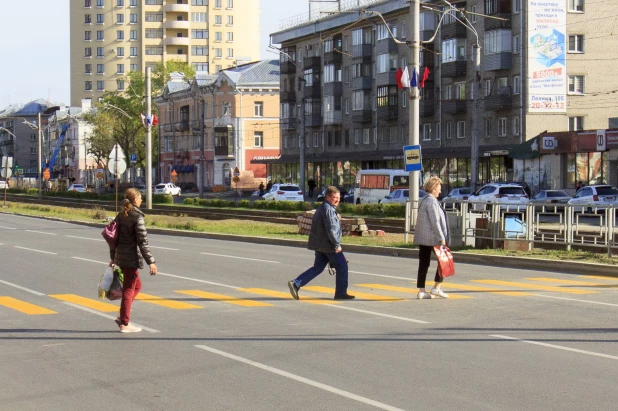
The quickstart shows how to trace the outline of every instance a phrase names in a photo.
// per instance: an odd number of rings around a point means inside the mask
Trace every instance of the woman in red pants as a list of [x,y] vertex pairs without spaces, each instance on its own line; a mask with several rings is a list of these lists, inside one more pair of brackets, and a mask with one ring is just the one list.
[[138,270],[143,268],[143,259],[149,266],[151,275],[155,275],[157,271],[154,258],[148,246],[147,233],[143,213],[139,208],[142,202],[142,198],[138,189],[130,188],[125,193],[125,197],[122,203],[122,209],[117,216],[118,243],[115,249],[110,249],[110,266],[114,264],[120,267],[124,275],[123,292],[121,301],[120,314],[115,321],[123,333],[138,332],[142,329],[129,323],[132,302],[140,291],[142,286]]

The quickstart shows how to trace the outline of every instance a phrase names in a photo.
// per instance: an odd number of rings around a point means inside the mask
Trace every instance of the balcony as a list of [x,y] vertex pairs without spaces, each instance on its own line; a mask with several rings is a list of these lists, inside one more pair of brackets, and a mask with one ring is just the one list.
[[283,130],[295,130],[299,121],[295,118],[290,118],[292,117],[288,118],[280,118],[280,129]]
[[342,53],[339,51],[332,51],[328,52],[324,52],[324,64],[337,64],[342,62]]
[[189,130],[189,121],[182,121],[174,123],[174,130],[177,131],[185,131]]
[[[486,32],[489,31],[499,29],[509,29],[513,26],[511,26],[512,13],[498,13],[485,18],[484,19],[484,28]],[[499,20],[490,17],[502,18],[506,20]]]
[[[168,53],[165,55],[165,59],[166,61],[175,60],[179,60],[186,63],[188,60],[188,55],[186,54],[174,54]],[[160,56],[156,56],[159,57],[160,59]]]
[[323,94],[326,96],[341,96],[343,93],[343,87],[342,82],[328,82],[330,83],[325,83],[323,87]]
[[307,98],[321,98],[322,89],[321,85],[317,85],[315,84],[310,86],[306,86],[304,90],[304,97]]
[[435,115],[435,104],[433,100],[427,101],[425,101],[421,100],[419,106],[419,116],[422,117],[430,117]]
[[185,20],[180,20],[182,21],[176,20],[167,20],[165,23],[165,28],[170,29],[182,29],[186,30],[190,29],[190,22]]
[[462,24],[458,22],[454,23],[443,25],[442,29],[441,36],[443,40],[453,38],[467,38],[467,31],[466,27]]
[[198,132],[201,131],[201,125],[199,120],[194,120],[190,122],[191,128],[194,132]]
[[351,89],[354,90],[370,90],[372,89],[373,81],[372,77],[368,76],[364,76],[366,77],[360,77],[352,78],[351,81]]
[[372,122],[373,115],[372,114],[372,110],[370,109],[364,109],[362,110],[356,110],[352,111],[352,122],[355,123],[365,123]]
[[384,73],[380,73],[376,75],[376,86],[398,85],[397,84],[396,75],[396,71],[391,71]]
[[295,74],[297,69],[297,67],[295,63],[289,60],[285,61],[280,63],[280,73],[283,74]]
[[227,146],[215,146],[215,155],[218,156],[222,156],[233,157],[233,146],[229,146],[225,145]]
[[304,70],[311,69],[320,69],[322,65],[321,59],[322,58],[318,56],[314,56],[312,57],[308,57],[303,60],[303,68]]
[[508,69],[512,68],[512,52],[504,52],[500,53],[489,54],[482,56],[482,61],[481,66],[483,71],[487,71]]
[[225,116],[215,118],[215,127],[229,127],[233,126],[233,119],[231,115],[223,115]]
[[168,12],[178,12],[189,13],[190,11],[190,5],[188,4],[166,4],[165,7],[165,11]]
[[294,91],[284,91],[280,92],[280,102],[283,103],[295,103],[296,101],[296,92]]
[[164,132],[172,132],[173,130],[172,124],[171,123],[167,123],[162,126]]
[[363,45],[358,45],[352,46],[352,57],[355,58],[371,58],[372,56],[372,45],[370,44],[361,44]]
[[455,77],[462,77],[466,75],[466,71],[467,61],[455,61],[443,63],[442,68],[442,77],[452,78]]
[[389,38],[376,41],[376,55],[382,54],[393,53],[397,53],[398,51],[398,45],[393,39],[389,37]]
[[322,125],[323,121],[323,117],[319,114],[313,114],[311,115],[306,115],[305,118],[305,127],[318,127]]
[[190,39],[187,37],[166,37],[165,40],[165,44],[168,46],[189,46],[190,44]]
[[485,110],[508,110],[512,108],[512,96],[510,87],[505,87],[498,90],[498,94],[494,95],[487,96],[484,98],[485,102]]
[[341,124],[342,122],[342,111],[337,111],[325,112],[323,121],[325,125],[336,124]]
[[450,114],[462,114],[466,113],[466,109],[467,101],[465,100],[446,100],[442,102],[442,109],[443,113]]
[[377,109],[377,113],[378,119],[383,120],[396,120],[398,117],[398,107],[396,106],[386,106],[382,107],[378,107]]

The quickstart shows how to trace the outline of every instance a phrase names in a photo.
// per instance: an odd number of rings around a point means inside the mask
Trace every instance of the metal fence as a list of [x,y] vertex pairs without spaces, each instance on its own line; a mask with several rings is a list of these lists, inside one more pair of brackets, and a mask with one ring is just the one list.
[[[514,249],[522,251],[534,248],[543,248],[572,250],[574,248],[596,250],[603,249],[610,257],[618,246],[617,238],[618,232],[615,226],[618,208],[610,205],[604,207],[592,205],[583,206],[547,204],[507,205],[464,201],[451,205],[445,210],[449,224],[451,239],[451,246],[456,247],[469,246],[477,248],[495,248]],[[406,210],[406,243],[414,230],[413,215],[417,210],[409,201]]]

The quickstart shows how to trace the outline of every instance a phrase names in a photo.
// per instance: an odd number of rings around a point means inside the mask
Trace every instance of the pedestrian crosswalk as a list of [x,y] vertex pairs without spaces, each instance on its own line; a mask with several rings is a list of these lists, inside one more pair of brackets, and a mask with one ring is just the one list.
[[[531,297],[543,292],[547,296],[556,295],[591,295],[618,290],[618,278],[595,276],[579,276],[570,278],[528,277],[508,281],[495,279],[473,279],[453,278],[446,281],[443,287],[449,295],[451,300],[459,300],[482,299],[488,296]],[[294,301],[286,289],[250,288],[235,288],[226,294],[218,293],[217,285],[212,285],[207,289],[185,289],[173,290],[164,296],[141,293],[137,296],[134,304],[143,304],[165,309],[180,311],[188,311],[214,308],[228,304],[249,309],[280,306]],[[403,303],[415,300],[417,292],[414,279],[410,279],[410,286],[378,283],[355,283],[350,285],[349,292],[357,297],[354,303]],[[37,296],[35,302],[0,294],[0,314],[5,310],[11,310],[26,315],[44,315],[57,314],[60,310],[45,297]],[[47,294],[51,299],[103,313],[116,313],[119,309],[119,301],[111,302],[76,294]],[[299,303],[316,305],[349,304],[350,302],[336,301],[332,299],[334,288],[315,285],[309,285],[301,288]]]

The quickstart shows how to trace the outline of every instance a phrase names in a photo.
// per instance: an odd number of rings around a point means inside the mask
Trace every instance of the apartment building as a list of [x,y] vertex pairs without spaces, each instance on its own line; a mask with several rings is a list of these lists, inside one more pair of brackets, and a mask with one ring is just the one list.
[[223,69],[259,59],[259,0],[70,0],[71,56],[71,105],[79,106],[82,99],[88,98],[95,102],[106,91],[124,91],[128,85],[124,78],[129,71],[145,71],[146,67],[170,60],[179,60],[190,64],[200,73],[215,73]]
[[[171,172],[176,171],[178,183],[192,182],[198,184],[201,180],[206,188],[221,185],[231,186],[232,171],[237,167],[240,175],[239,188],[257,188],[260,182],[266,182],[267,170],[264,164],[251,162],[256,158],[277,157],[280,151],[279,114],[279,60],[263,60],[220,71],[215,75],[201,75],[189,83],[175,78],[167,84],[162,96],[157,97],[155,101],[159,109],[160,145],[159,171],[162,181],[171,181]],[[200,168],[203,159],[204,165],[203,172]]]
[[[454,8],[447,9],[443,1],[424,1],[421,9],[420,34],[423,42],[418,73],[419,84],[427,72],[421,93],[419,124],[410,124],[409,90],[398,88],[397,71],[406,67],[412,76],[410,61],[410,3],[404,0],[362,0],[362,10],[353,2],[334,6],[335,13],[322,13],[271,35],[272,43],[281,44],[281,158],[262,161],[275,178],[291,175],[294,182],[299,180],[300,144],[305,144],[306,179],[313,179],[323,185],[352,186],[357,170],[369,168],[403,168],[402,146],[409,144],[409,128],[418,127],[422,149],[424,175],[439,175],[445,183],[444,190],[470,184],[473,138],[479,142],[477,183],[527,178],[537,188],[574,188],[577,181],[608,182],[611,174],[617,172],[618,150],[607,146],[603,151],[579,151],[575,143],[550,155],[528,159],[508,156],[513,148],[544,133],[605,129],[616,115],[618,78],[610,75],[618,57],[618,50],[607,46],[615,37],[614,22],[605,16],[618,14],[618,3],[583,0],[551,0],[540,2],[517,0],[472,0],[451,2]],[[534,177],[525,171],[531,168],[544,169]],[[480,46],[480,65],[475,60],[475,48]]]

